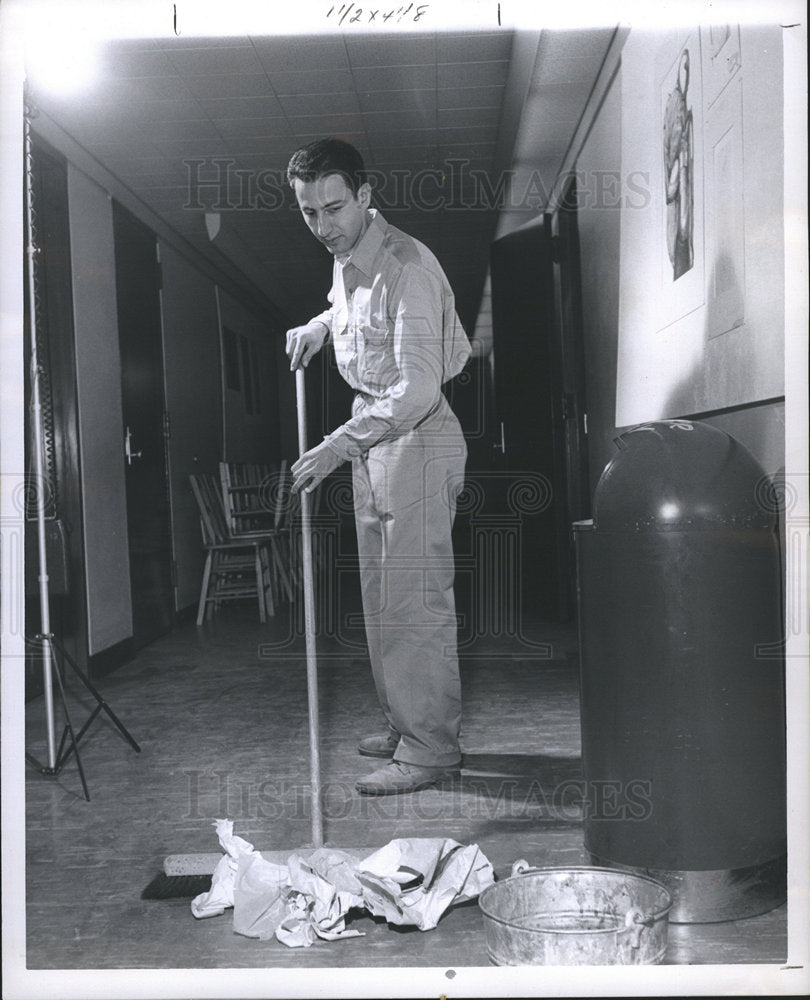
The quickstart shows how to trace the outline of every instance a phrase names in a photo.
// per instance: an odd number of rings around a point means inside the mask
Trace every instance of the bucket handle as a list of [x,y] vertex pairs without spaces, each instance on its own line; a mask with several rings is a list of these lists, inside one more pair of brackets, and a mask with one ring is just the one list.
[[627,912],[625,918],[625,927],[631,929],[630,940],[630,946],[634,950],[639,948],[641,935],[645,927],[653,927],[655,920],[654,916],[646,916],[640,908],[636,907],[631,907]]

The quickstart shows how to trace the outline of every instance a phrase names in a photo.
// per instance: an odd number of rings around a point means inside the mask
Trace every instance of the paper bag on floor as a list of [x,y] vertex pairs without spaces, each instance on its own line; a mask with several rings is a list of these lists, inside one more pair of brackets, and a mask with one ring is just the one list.
[[383,917],[392,924],[413,925],[422,930],[433,929],[450,906],[475,898],[495,880],[492,866],[476,845],[463,846],[453,840],[436,838],[396,839],[361,862],[357,874],[363,888],[363,904],[374,915]]
[[274,936],[278,927],[287,914],[287,895],[289,888],[289,870],[286,866],[269,862],[256,851],[239,857],[233,889],[233,932],[266,941]]
[[199,895],[192,900],[191,909],[194,917],[201,918],[221,915],[225,909],[233,906],[233,893],[238,862],[240,857],[254,853],[253,845],[233,834],[233,822],[226,819],[217,819],[214,824],[220,843],[225,853],[213,872],[211,889],[207,892]]

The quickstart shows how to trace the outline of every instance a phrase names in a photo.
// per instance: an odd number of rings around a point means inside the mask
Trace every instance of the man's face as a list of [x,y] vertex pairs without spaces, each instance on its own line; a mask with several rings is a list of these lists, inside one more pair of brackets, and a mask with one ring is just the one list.
[[297,200],[303,216],[309,228],[334,256],[342,256],[351,252],[359,241],[369,224],[368,210],[371,192],[368,184],[361,185],[356,196],[340,174],[329,174],[310,182],[295,178],[294,187]]

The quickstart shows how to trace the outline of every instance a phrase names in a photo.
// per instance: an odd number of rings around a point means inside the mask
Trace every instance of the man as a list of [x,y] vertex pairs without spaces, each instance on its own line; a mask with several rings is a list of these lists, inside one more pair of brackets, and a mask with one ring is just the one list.
[[425,246],[389,224],[370,206],[371,192],[361,155],[353,146],[336,139],[322,139],[299,150],[291,157],[287,174],[306,224],[334,256],[331,307],[304,326],[287,331],[287,349],[292,371],[307,364],[331,334],[339,371],[356,393],[350,418],[292,465],[293,490],[311,489],[344,461],[351,461],[361,584],[367,640],[377,694],[389,731],[360,740],[360,754],[391,761],[355,785],[362,794],[396,794],[428,787],[458,770],[461,705],[453,583],[454,569],[451,533],[457,496],[463,484],[466,448],[461,429],[441,390],[442,383],[460,372],[470,355],[470,345],[455,313],[453,293],[437,260]]

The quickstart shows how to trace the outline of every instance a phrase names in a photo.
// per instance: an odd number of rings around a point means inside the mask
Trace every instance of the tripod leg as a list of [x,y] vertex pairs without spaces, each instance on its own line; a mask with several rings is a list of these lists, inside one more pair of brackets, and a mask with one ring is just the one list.
[[96,700],[98,708],[91,719],[82,730],[83,735],[90,723],[100,709],[104,711],[122,735],[138,754],[141,748],[98,691],[92,684],[87,676],[58,642],[52,639],[53,644],[63,658],[71,667],[73,671]]
[[[75,738],[76,745],[80,742],[84,735],[90,727],[92,723],[101,711],[101,707],[98,704],[81,728]],[[63,763],[68,759],[74,748],[70,747],[62,759]],[[60,756],[61,754],[61,746],[60,748]]]
[[[60,752],[56,760],[55,773],[59,773],[64,763],[71,751],[75,753],[77,765],[86,801],[90,801],[90,796],[78,748],[78,741],[74,732],[68,711],[61,671],[58,662],[54,659],[55,671],[66,721],[66,725],[60,746]],[[61,753],[68,731],[71,739],[71,743],[67,753],[63,759]],[[49,641],[46,636],[45,641]]]

